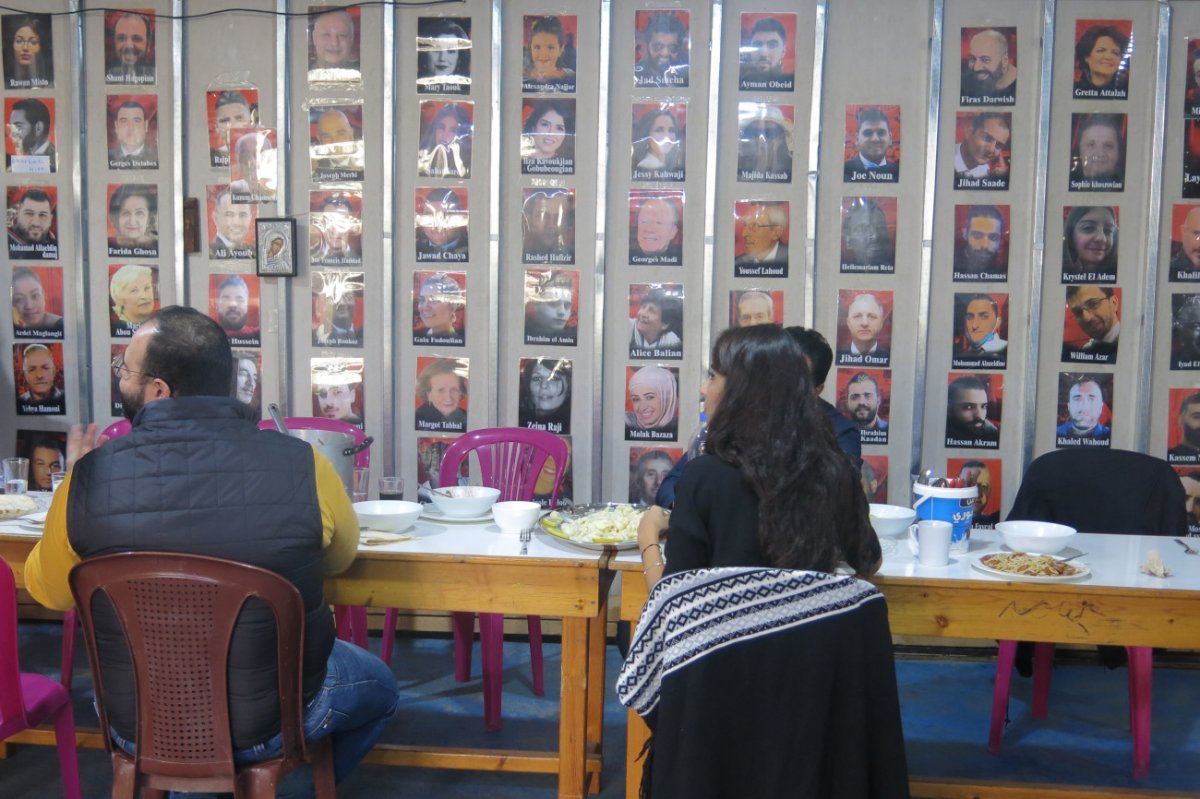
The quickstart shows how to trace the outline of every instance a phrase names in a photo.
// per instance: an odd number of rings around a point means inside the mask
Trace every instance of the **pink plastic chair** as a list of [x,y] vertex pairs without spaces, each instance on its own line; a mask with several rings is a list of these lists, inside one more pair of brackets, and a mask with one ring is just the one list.
[[[350,641],[363,648],[367,648],[368,634],[367,612],[365,607],[337,605],[335,609],[335,619],[339,638]],[[316,417],[286,417],[283,422],[289,429],[302,430],[322,430],[341,433],[351,436],[356,445],[362,445],[367,439],[365,432],[357,426],[346,422]],[[370,450],[368,446],[355,454],[355,467],[367,469],[370,465]],[[274,422],[269,419],[257,422],[259,429],[272,430],[276,429]]]
[[69,692],[62,684],[40,674],[20,672],[17,645],[18,640],[15,579],[7,563],[0,559],[0,741],[53,717],[56,743],[66,799],[79,799],[81,795],[73,714]]
[[[569,452],[565,442],[551,433],[523,428],[492,428],[469,432],[456,439],[444,452],[439,475],[439,486],[455,485],[462,463],[473,451],[478,458],[482,484],[500,489],[500,501],[528,501],[532,499],[538,478],[548,458],[555,463],[555,478],[549,502],[551,508],[556,507],[558,494],[565,475]],[[479,613],[485,712],[485,730],[494,731],[501,728],[501,693],[503,654],[503,613]],[[453,615],[456,678],[460,683],[469,679],[475,613],[456,611]],[[527,616],[529,634],[534,693],[539,696],[545,695],[540,616]],[[396,609],[389,609],[385,615],[381,657],[390,664],[397,614]]]

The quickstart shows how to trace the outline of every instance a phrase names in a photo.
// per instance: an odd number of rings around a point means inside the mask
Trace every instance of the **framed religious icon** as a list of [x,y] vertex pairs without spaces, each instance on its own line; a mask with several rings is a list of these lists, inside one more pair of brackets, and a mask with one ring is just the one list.
[[261,276],[297,276],[297,263],[295,247],[296,226],[293,218],[258,218],[255,223],[255,231],[256,273]]

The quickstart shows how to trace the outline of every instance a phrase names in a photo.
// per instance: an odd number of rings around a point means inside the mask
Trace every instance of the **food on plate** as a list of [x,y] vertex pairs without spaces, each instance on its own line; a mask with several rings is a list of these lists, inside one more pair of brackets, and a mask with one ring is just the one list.
[[1073,564],[1061,561],[1049,555],[1035,555],[1021,552],[1001,553],[983,556],[980,560],[985,566],[998,571],[1014,574],[1043,577],[1071,576],[1082,573],[1083,569]]
[[17,518],[26,514],[38,511],[38,505],[31,497],[22,494],[0,495],[0,520],[8,520]]
[[602,544],[618,544],[636,540],[638,525],[644,512],[644,508],[636,508],[630,505],[617,505],[611,507],[591,512],[577,518],[572,518],[557,511],[551,513],[542,521],[547,529],[573,541]]

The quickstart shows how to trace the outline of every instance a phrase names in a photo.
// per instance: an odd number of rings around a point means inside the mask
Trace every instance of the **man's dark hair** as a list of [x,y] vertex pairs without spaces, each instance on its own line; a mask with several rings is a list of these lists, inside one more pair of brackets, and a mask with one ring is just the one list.
[[824,383],[833,362],[833,351],[825,337],[814,329],[797,326],[792,326],[785,329],[797,343],[809,361],[814,384],[818,386]]
[[47,191],[41,188],[35,187],[29,187],[23,194],[18,204],[18,207],[27,201],[32,202],[42,202],[50,204],[52,212],[55,210],[55,204],[53,199]]
[[33,98],[23,98],[13,103],[11,111],[21,111],[33,127],[41,123],[43,129],[40,138],[48,137],[51,130],[49,109],[43,101]]
[[971,128],[972,132],[981,130],[987,121],[997,121],[1006,130],[1011,130],[1011,126],[1006,114],[995,112],[985,112],[974,115]]
[[118,106],[117,111],[118,112],[122,109],[137,109],[141,111],[145,120],[147,115],[145,107],[138,101],[130,99]]
[[252,110],[251,104],[241,92],[228,90],[220,93],[217,97],[214,103],[214,108],[218,108],[222,106],[235,104],[245,106],[248,110]]
[[1196,404],[1200,404],[1200,391],[1189,395],[1182,400],[1179,406],[1179,412],[1182,416],[1186,407]]
[[1095,288],[1099,290],[1108,298],[1114,297],[1114,289],[1110,286],[1088,285],[1069,285],[1066,291],[1066,299],[1068,302],[1080,292],[1085,287]]
[[887,115],[883,111],[876,107],[868,107],[859,110],[856,114],[856,132],[861,130],[862,126],[866,123],[871,122],[881,122],[890,129],[890,121]]
[[856,373],[848,380],[846,385],[848,390],[851,385],[862,382],[871,382],[875,387],[877,393],[882,397],[882,393],[877,379],[868,373],[860,371]]
[[646,24],[643,33],[647,40],[657,33],[676,35],[680,40],[680,45],[685,44],[687,33],[683,24],[675,14],[670,12],[661,12],[653,15]]
[[52,436],[46,435],[40,435],[31,439],[29,446],[29,452],[31,456],[37,448],[51,449],[56,451],[65,458],[66,452],[65,443],[61,440]]
[[1105,392],[1104,387],[1097,375],[1088,373],[1080,375],[1070,383],[1067,390],[1068,398],[1069,399],[1070,390],[1075,387],[1080,386],[1088,382],[1095,384],[1101,395],[1102,402],[1105,402]]
[[986,463],[980,460],[970,460],[965,462],[964,462],[960,468],[960,472],[966,469],[979,469],[990,470]]
[[762,17],[753,26],[750,32],[751,37],[760,32],[777,33],[785,44],[787,40],[787,34],[785,29],[781,22],[775,17]]
[[993,205],[973,205],[969,206],[965,222],[964,231],[969,230],[970,226],[972,220],[978,218],[991,219],[996,221],[999,225],[999,232],[1003,233],[1005,226],[1005,221],[1003,215],[997,207]]
[[231,274],[220,283],[217,290],[219,295],[225,288],[230,287],[240,288],[245,290],[249,295],[249,289],[247,284],[240,274]]
[[142,326],[153,325],[153,333],[149,336],[142,369],[143,375],[161,379],[169,386],[173,396],[230,396],[234,371],[231,348],[226,334],[216,322],[193,308],[181,306],[167,306],[151,314]]
[[956,396],[961,392],[972,390],[984,391],[989,397],[990,402],[990,393],[987,385],[983,380],[976,376],[972,375],[968,375],[957,378],[948,385],[948,403],[952,404],[956,401]]
[[968,295],[963,306],[964,312],[972,302],[981,301],[989,302],[994,314],[998,317],[1000,312],[997,301],[991,295],[980,293]]

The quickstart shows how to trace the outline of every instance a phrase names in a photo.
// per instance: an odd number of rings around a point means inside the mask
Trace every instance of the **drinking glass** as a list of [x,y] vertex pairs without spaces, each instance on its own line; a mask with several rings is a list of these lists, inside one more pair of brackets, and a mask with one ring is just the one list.
[[379,477],[379,498],[382,500],[403,500],[403,496],[405,484],[403,478],[392,476]]
[[351,496],[353,502],[362,502],[367,500],[369,495],[369,467],[356,467],[353,471],[353,480]]
[[28,458],[14,457],[4,459],[3,464],[4,492],[10,495],[27,493],[29,462]]
[[56,492],[66,477],[66,472],[64,471],[51,472],[52,492]]

